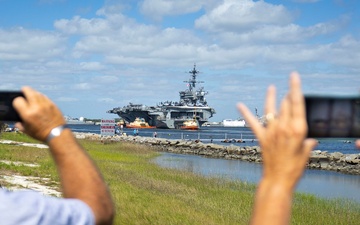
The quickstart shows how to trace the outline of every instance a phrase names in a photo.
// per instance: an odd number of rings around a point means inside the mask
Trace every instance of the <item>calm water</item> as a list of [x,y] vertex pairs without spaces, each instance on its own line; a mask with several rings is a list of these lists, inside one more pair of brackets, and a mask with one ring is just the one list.
[[[262,174],[262,165],[260,164],[252,163],[236,160],[215,159],[192,155],[184,155],[169,153],[163,153],[153,161],[163,167],[183,170],[206,176],[219,177],[227,178],[233,180],[239,180],[251,183],[258,183]],[[356,175],[348,175],[329,171],[311,170],[306,170],[297,188],[297,191],[305,193],[309,193],[324,198],[346,198],[360,203],[360,176]]]
[[[190,131],[167,129],[139,129],[139,136],[151,137],[154,131],[156,131],[159,138],[176,139],[180,139],[193,140],[200,139],[203,143],[208,143],[213,139],[213,143],[225,145],[249,146],[258,145],[256,138],[249,128],[235,128],[213,127],[205,127],[198,131]],[[319,139],[319,144],[315,149],[324,151],[333,152],[337,151],[346,154],[359,154],[360,152],[354,145],[355,138],[332,138],[330,139]],[[81,132],[100,133],[100,125],[70,125],[71,129],[76,132]],[[246,141],[245,143],[223,143],[222,141],[226,139],[242,139]],[[124,132],[129,135],[133,135],[133,129],[126,129],[125,127]],[[352,143],[344,143],[344,141],[349,141]]]

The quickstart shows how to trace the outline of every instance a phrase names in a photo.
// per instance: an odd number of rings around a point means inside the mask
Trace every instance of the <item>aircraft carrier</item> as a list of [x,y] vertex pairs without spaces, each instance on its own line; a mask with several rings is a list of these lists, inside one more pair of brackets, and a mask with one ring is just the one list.
[[180,98],[179,102],[168,101],[162,102],[154,106],[147,106],[143,104],[136,104],[130,103],[126,106],[114,108],[106,112],[116,114],[128,123],[133,122],[137,117],[142,118],[151,126],[156,126],[157,128],[174,129],[179,129],[185,121],[195,118],[200,126],[215,114],[215,110],[208,105],[205,96],[209,93],[202,87],[197,88],[197,84],[205,82],[196,80],[197,76],[199,72],[194,64],[193,70],[189,71],[190,75],[190,79],[186,81],[188,89],[179,92]]

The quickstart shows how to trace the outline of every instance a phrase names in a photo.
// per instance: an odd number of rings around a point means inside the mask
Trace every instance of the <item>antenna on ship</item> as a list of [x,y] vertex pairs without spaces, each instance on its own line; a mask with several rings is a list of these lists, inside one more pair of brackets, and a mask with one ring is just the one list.
[[194,68],[190,71],[188,72],[193,75],[191,75],[191,79],[187,80],[189,81],[183,81],[187,83],[188,83],[189,91],[191,91],[196,88],[196,83],[205,83],[202,81],[196,81],[196,76],[201,72],[197,70],[196,69],[196,63],[194,63]]
[[255,108],[255,112],[256,118],[259,118],[258,112],[257,108]]

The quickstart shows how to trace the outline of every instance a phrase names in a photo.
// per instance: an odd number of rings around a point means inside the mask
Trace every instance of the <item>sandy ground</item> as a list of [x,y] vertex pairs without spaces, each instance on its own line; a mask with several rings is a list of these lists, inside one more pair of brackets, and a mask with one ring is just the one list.
[[[48,195],[60,197],[61,193],[53,188],[43,184],[51,180],[48,178],[44,178],[27,176],[23,176],[12,174],[7,174],[5,175],[0,175],[0,183],[6,183],[6,187],[10,190],[29,189],[43,193],[44,195]],[[0,144],[4,144],[19,145],[32,147],[39,148],[48,148],[48,146],[43,144],[38,144],[18,142],[6,140],[0,140]],[[4,160],[0,160],[0,163],[11,165],[19,166],[38,167],[38,164],[34,164],[12,161]]]
[[48,148],[48,146],[44,144],[40,144],[30,143],[19,142],[8,140],[0,140],[0,144],[3,144],[18,145],[31,147],[42,148]]

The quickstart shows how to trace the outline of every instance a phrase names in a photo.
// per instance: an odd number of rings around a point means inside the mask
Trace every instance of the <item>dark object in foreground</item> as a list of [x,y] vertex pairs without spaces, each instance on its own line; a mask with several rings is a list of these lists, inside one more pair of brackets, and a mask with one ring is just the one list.
[[305,96],[306,107],[306,111],[308,127],[308,137],[360,137],[360,96],[345,97],[333,96]]
[[24,97],[23,93],[20,91],[0,91],[0,121],[12,121],[16,122],[21,121],[21,119],[16,111],[13,107],[12,103],[15,98],[20,96],[23,97]]

